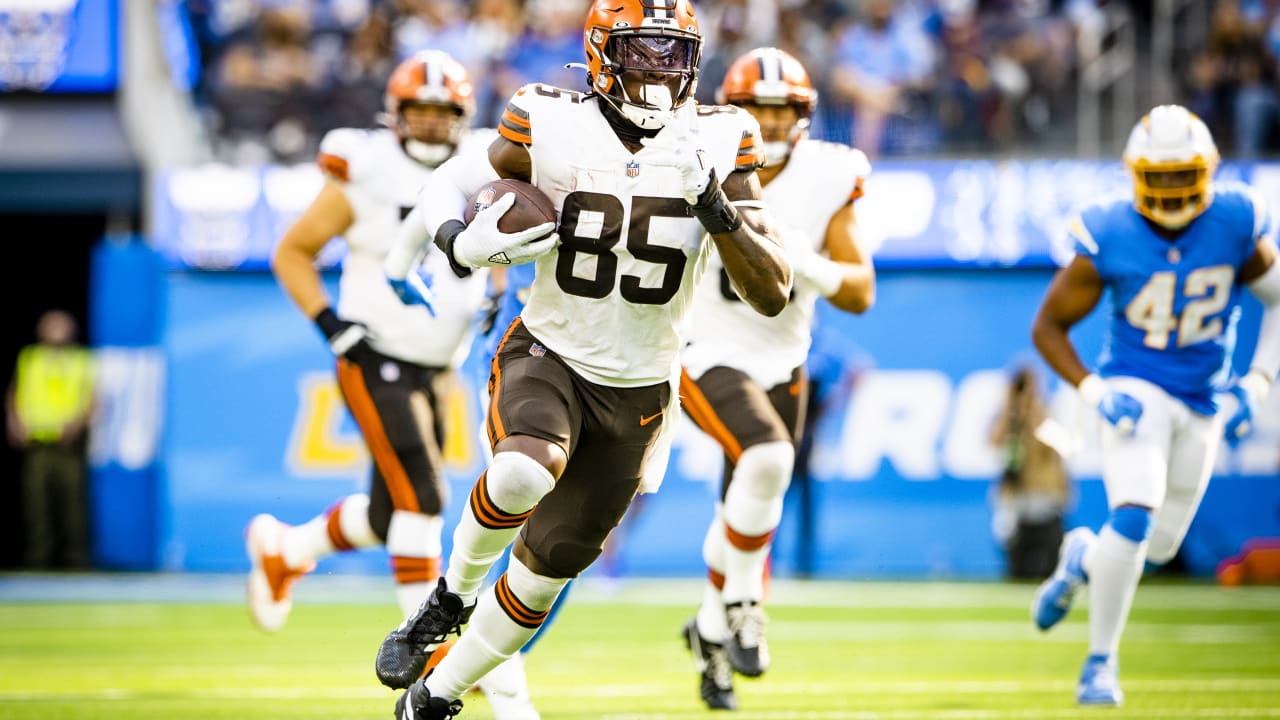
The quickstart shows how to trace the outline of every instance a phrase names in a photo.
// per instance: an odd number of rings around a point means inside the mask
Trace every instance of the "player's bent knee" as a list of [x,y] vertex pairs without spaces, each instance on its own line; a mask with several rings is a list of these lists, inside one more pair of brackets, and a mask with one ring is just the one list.
[[1153,516],[1152,512],[1149,508],[1133,505],[1126,505],[1117,508],[1111,512],[1108,523],[1117,534],[1137,544],[1143,542],[1151,535]]
[[554,486],[555,480],[550,472],[535,460],[521,453],[508,451],[496,453],[486,473],[486,485],[489,496],[498,507],[509,513],[520,513],[528,510],[538,503]]
[[519,537],[512,550],[512,557],[517,559],[534,573],[543,577],[572,579],[588,568],[598,558],[602,551],[602,546],[569,539],[559,540],[548,547],[535,550],[526,544],[523,537]]
[[751,495],[761,498],[774,498],[784,493],[790,481],[794,464],[795,456],[794,448],[790,442],[774,441],[752,446],[743,451],[737,462],[733,477],[733,484],[743,483]]
[[556,480],[562,475],[567,464],[567,457],[564,450],[556,444],[545,439],[528,435],[517,434],[509,436],[498,442],[493,451],[495,457],[501,453],[512,452],[521,454],[530,458],[547,470]]

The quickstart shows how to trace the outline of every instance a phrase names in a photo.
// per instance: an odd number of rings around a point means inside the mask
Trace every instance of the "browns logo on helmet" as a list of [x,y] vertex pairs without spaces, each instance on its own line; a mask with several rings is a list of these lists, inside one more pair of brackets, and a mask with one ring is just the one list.
[[678,108],[693,97],[702,47],[700,28],[689,0],[595,0],[588,13],[584,29],[584,44],[591,87],[629,122],[643,130],[657,130],[664,126]]
[[[738,57],[729,67],[717,93],[717,103],[742,106],[752,113],[760,123],[766,165],[775,165],[785,161],[794,145],[804,136],[817,103],[817,94],[803,65],[793,56],[779,48],[768,47],[754,49]],[[790,108],[793,112],[772,112],[766,108]]]
[[395,132],[407,154],[414,159],[430,167],[438,166],[450,157],[470,123],[475,111],[474,88],[464,67],[445,52],[427,49],[417,53],[398,64],[388,80],[385,95],[386,123]]

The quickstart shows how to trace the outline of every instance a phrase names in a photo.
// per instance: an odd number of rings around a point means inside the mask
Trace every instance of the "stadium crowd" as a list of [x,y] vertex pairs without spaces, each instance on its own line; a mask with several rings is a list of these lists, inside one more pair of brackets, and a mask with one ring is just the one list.
[[[956,154],[995,147],[1044,151],[1070,150],[1081,33],[1099,32],[1103,3],[1096,0],[708,0],[700,5],[705,42],[699,90],[700,101],[711,102],[729,61],[754,46],[775,45],[795,55],[811,72],[822,99],[813,129],[814,137],[851,143],[875,157]],[[585,90],[585,72],[564,65],[582,61],[582,0],[191,0],[186,9],[202,61],[195,92],[221,159],[232,161],[308,161],[326,129],[371,124],[370,108],[381,107],[384,81],[397,62],[423,47],[441,49],[463,62],[479,86],[476,126],[493,127],[510,92],[531,80]],[[1207,114],[1219,124],[1229,121],[1232,82],[1250,109],[1251,128],[1276,107],[1275,91],[1244,79],[1266,75],[1243,61],[1238,35],[1261,38],[1276,12],[1271,3],[1232,14],[1219,10],[1214,21],[1224,27],[1208,45],[1194,75]]]

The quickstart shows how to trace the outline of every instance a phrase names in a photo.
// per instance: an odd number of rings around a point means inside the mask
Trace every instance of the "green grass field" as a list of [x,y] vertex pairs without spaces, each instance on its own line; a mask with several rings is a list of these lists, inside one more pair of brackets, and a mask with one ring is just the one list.
[[[770,635],[774,666],[764,678],[737,682],[742,710],[735,714],[705,712],[697,696],[697,680],[678,633],[700,594],[697,582],[631,581],[608,592],[586,581],[575,589],[557,625],[527,659],[534,698],[546,720],[698,718],[712,716],[769,719],[937,718],[944,720],[1083,718],[1280,718],[1280,589],[1161,583],[1142,586],[1122,649],[1122,682],[1128,698],[1124,708],[1079,710],[1073,704],[1073,684],[1087,645],[1085,604],[1050,634],[1040,634],[1030,626],[1027,608],[1034,586],[1009,584],[775,582],[772,599]],[[357,605],[332,597],[310,603],[302,592],[288,627],[273,637],[253,629],[242,606],[229,597],[224,583],[211,602],[10,601],[0,605],[0,718],[5,720],[234,718],[238,720],[390,718],[396,694],[378,685],[371,668],[378,641],[399,620],[389,595],[359,594]],[[471,693],[461,718],[490,718],[483,696]]]

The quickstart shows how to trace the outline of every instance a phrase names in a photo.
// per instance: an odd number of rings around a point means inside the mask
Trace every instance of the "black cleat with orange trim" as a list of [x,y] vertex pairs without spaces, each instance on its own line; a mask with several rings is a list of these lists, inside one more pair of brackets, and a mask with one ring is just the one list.
[[442,645],[450,634],[460,634],[461,627],[467,623],[475,606],[464,607],[461,597],[447,589],[445,577],[440,577],[436,587],[414,614],[387,635],[379,648],[374,668],[381,683],[393,689],[407,688],[421,677],[434,652]]

